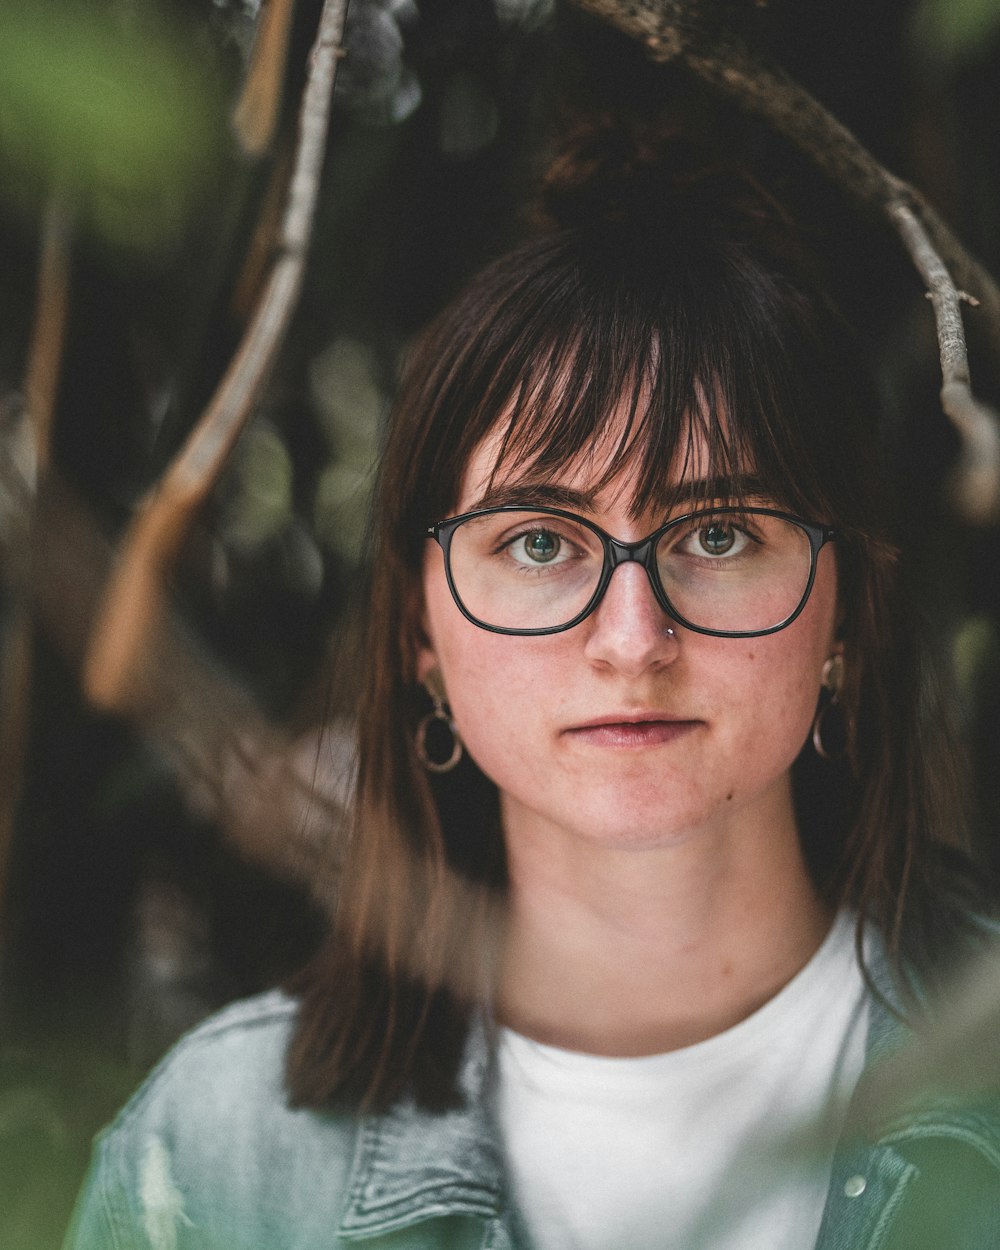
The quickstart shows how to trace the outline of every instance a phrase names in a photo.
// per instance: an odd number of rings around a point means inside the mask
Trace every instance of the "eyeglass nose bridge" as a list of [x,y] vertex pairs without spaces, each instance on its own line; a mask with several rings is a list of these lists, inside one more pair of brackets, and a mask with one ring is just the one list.
[[592,610],[603,597],[614,571],[621,565],[633,562],[643,566],[655,598],[662,609],[673,618],[678,619],[661,583],[656,561],[655,550],[660,536],[658,532],[634,543],[625,542],[608,535],[604,536],[605,548],[605,571]]
[[653,567],[653,552],[658,535],[647,537],[634,543],[625,542],[608,535],[606,539],[606,547],[610,567],[612,571],[620,565],[625,563],[632,562],[640,563],[648,570]]

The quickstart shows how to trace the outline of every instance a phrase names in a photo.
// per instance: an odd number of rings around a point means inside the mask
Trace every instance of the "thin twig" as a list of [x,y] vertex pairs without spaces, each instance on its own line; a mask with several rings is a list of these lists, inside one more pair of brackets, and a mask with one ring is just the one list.
[[51,433],[56,403],[69,304],[69,270],[72,215],[63,197],[54,192],[48,203],[43,221],[37,307],[25,377],[26,404],[34,435],[36,472],[41,473],[48,465],[51,443]]
[[972,524],[982,525],[995,520],[1000,512],[1000,418],[995,410],[972,394],[961,306],[962,297],[921,222],[906,203],[896,203],[889,210],[916,268],[926,283],[936,319],[942,374],[941,402],[944,411],[953,422],[962,440],[962,453],[954,474],[952,493],[955,508]]
[[278,254],[246,333],[209,405],[162,480],[140,510],[125,537],[95,625],[92,646],[84,670],[84,689],[96,705],[117,710],[133,698],[132,675],[146,643],[165,609],[165,579],[198,510],[214,486],[266,380],[282,342],[300,290],[320,182],[336,69],[343,52],[341,45],[348,0],[325,0],[301,103],[298,142],[278,244]]
[[258,157],[270,147],[277,130],[295,0],[266,0],[244,85],[233,115],[233,129],[245,153]]

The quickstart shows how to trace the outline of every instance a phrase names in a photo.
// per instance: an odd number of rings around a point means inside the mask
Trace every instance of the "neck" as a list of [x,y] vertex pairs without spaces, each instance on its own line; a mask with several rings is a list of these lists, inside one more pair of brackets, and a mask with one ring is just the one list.
[[806,869],[789,801],[786,811],[773,811],[755,823],[639,850],[561,838],[550,830],[521,828],[507,837],[510,878],[510,910],[501,963],[497,1008],[500,1021],[543,1042],[596,1054],[631,1055],[657,1053],[691,1045],[735,1025],[769,1000],[803,967],[821,943],[832,921],[829,909],[819,900]]

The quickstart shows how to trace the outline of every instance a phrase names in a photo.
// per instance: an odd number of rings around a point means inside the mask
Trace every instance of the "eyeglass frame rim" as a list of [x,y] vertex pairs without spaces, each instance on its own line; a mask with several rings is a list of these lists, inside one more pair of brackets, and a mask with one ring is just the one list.
[[[436,522],[425,530],[424,536],[435,540],[442,550],[448,587],[456,606],[473,625],[488,632],[509,636],[545,636],[565,632],[579,624],[595,611],[605,594],[612,575],[621,564],[635,562],[643,568],[659,606],[673,621],[692,632],[711,637],[736,638],[762,637],[779,632],[792,624],[805,608],[814,585],[819,553],[828,542],[837,541],[838,535],[834,527],[806,520],[784,510],[767,507],[729,505],[717,508],[701,508],[671,519],[645,537],[633,543],[624,542],[609,534],[594,522],[569,510],[546,505],[503,504],[468,511]],[[795,610],[779,624],[762,630],[744,631],[721,631],[695,625],[680,614],[669,600],[658,573],[652,553],[664,533],[699,515],[766,515],[790,522],[805,532],[810,544],[810,570],[806,586]],[[466,521],[482,516],[506,512],[527,512],[560,517],[581,523],[601,540],[604,556],[601,573],[594,591],[582,610],[568,622],[559,626],[526,629],[502,627],[489,624],[474,616],[464,604],[455,586],[451,567],[450,550],[454,532]]]

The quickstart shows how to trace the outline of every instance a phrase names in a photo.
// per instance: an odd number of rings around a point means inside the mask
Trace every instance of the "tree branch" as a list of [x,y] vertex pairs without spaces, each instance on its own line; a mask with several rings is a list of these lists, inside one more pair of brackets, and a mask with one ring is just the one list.
[[[1000,511],[1000,426],[993,410],[974,399],[970,390],[964,335],[957,303],[944,284],[954,293],[956,285],[971,293],[982,310],[980,325],[992,352],[1000,360],[1000,287],[914,188],[885,169],[845,126],[787,74],[755,57],[741,40],[726,29],[723,5],[717,0],[573,0],[580,7],[641,42],[652,61],[682,63],[694,76],[787,139],[864,209],[887,219],[899,233],[929,286],[935,306],[944,375],[941,403],[962,437],[961,490],[970,497],[961,504],[966,519],[988,519]],[[928,278],[914,249],[919,231],[921,258],[935,260],[933,281]],[[957,374],[956,341],[960,343],[965,376]]]
[[[320,724],[294,736],[283,726],[272,723],[249,691],[213,659],[169,602],[130,677],[141,693],[125,710],[133,730],[167,763],[186,802],[201,818],[215,823],[230,843],[255,862],[307,887],[316,879],[321,864],[340,854],[346,826],[345,814],[354,768],[354,738],[338,725]],[[56,473],[50,473],[40,489],[30,542],[32,559],[29,600],[33,616],[69,666],[75,670],[84,656],[90,624],[98,601],[100,583],[112,555],[90,511]],[[0,487],[23,493],[27,486],[12,467],[0,463]]]
[[129,676],[165,609],[165,580],[198,510],[217,481],[263,387],[278,352],[299,295],[319,187],[337,65],[344,52],[341,46],[348,0],[325,0],[300,107],[299,136],[278,243],[278,254],[245,335],[211,402],[162,480],[140,510],[126,534],[94,628],[92,646],[84,668],[84,688],[93,702],[109,710],[117,709],[134,697]]
[[572,0],[577,5],[643,43],[650,59],[660,62],[677,61],[744,110],[760,118],[799,149],[861,206],[883,215],[890,204],[903,201],[920,217],[937,251],[959,286],[974,293],[983,306],[994,351],[1000,356],[1000,289],[988,271],[968,253],[940,217],[914,188],[885,169],[844,125],[787,74],[753,56],[742,40],[725,31],[714,4],[699,0]]
[[957,290],[948,270],[935,250],[923,225],[907,205],[895,202],[889,209],[916,267],[927,285],[936,320],[942,372],[941,402],[944,411],[954,423],[962,440],[962,456],[955,470],[951,486],[953,503],[961,515],[972,524],[983,525],[997,519],[1000,509],[1000,417],[994,409],[975,398],[971,391],[967,352],[960,303],[971,298]]
[[49,460],[52,424],[55,410],[69,305],[69,276],[71,225],[71,213],[62,195],[54,191],[49,200],[43,221],[36,313],[25,377],[25,397],[34,437],[36,472],[44,470]]

